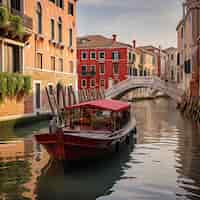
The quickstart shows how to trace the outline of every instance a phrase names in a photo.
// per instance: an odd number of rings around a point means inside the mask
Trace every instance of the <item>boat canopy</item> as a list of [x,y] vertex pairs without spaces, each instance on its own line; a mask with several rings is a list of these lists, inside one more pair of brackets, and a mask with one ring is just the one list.
[[115,112],[121,112],[127,110],[130,106],[129,104],[121,101],[116,100],[112,100],[104,99],[102,100],[98,100],[90,101],[74,105],[66,107],[66,110],[69,110],[79,108],[95,108],[97,109],[110,111]]

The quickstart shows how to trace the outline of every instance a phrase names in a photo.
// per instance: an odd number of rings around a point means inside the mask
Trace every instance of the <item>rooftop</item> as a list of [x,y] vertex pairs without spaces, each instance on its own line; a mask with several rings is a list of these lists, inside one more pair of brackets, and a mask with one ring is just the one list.
[[111,38],[108,38],[104,36],[100,35],[90,35],[86,36],[77,38],[77,48],[132,48],[132,46],[128,44],[119,42],[115,39]]

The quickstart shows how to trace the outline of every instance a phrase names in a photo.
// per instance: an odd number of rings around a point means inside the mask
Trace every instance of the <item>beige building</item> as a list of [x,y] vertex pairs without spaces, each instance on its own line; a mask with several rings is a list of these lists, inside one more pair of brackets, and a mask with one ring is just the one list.
[[134,62],[133,63],[129,69],[129,76],[150,76],[155,75],[156,65],[157,62],[156,57],[153,53],[142,48],[133,48],[132,53],[134,58]]
[[166,54],[167,53],[166,70],[166,76],[168,81],[170,81],[178,83],[180,82],[180,74],[179,70],[177,66],[177,49],[173,47],[171,47],[166,49],[165,50]]
[[177,32],[178,59],[178,67],[180,70],[180,79],[182,82],[182,87],[186,92],[186,93],[191,95],[194,96],[199,96],[200,94],[200,88],[199,77],[200,69],[199,71],[200,65],[199,66],[200,60],[199,61],[200,56],[199,50],[200,28],[200,22],[199,24],[200,16],[200,2],[197,0],[185,0],[183,4],[183,16],[176,28]]

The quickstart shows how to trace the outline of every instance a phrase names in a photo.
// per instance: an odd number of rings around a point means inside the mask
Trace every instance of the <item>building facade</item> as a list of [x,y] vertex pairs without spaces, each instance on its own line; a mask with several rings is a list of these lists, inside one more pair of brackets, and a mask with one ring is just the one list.
[[135,51],[136,58],[135,61],[135,67],[134,71],[137,72],[133,74],[135,75],[140,76],[151,76],[155,74],[156,69],[156,65],[157,61],[156,60],[156,56],[151,52],[142,48],[136,48]]
[[77,44],[78,74],[78,87],[81,91],[81,89],[102,88],[106,89],[111,87],[120,81],[127,79],[128,75],[128,69],[133,63],[133,56],[132,52],[133,46],[123,43],[117,41],[117,36],[115,35],[111,38],[107,38],[103,36],[99,35],[89,35],[91,36],[82,37],[78,38]]
[[170,81],[177,83],[180,83],[180,74],[179,70],[177,66],[177,49],[173,47],[171,47],[166,49],[165,50],[166,54],[167,52],[167,61],[166,66],[167,80]]
[[163,79],[166,79],[166,67],[167,55],[165,51],[161,49],[161,47],[158,48],[153,46],[143,46],[138,48],[143,49],[148,51],[152,53],[155,57],[155,63],[156,67],[155,65],[154,75],[155,75]]
[[4,120],[48,112],[49,108],[45,91],[45,87],[56,86],[57,82],[61,82],[65,85],[72,85],[77,88],[76,61],[76,31],[77,27],[76,16],[76,0],[36,0],[32,1],[18,0],[1,0],[0,3],[7,7],[9,12],[10,13],[21,18],[25,32],[22,37],[15,37],[15,35],[10,34],[9,29],[8,30],[0,24],[1,31],[0,36],[0,71],[2,72],[17,73],[27,75],[32,78],[32,89],[31,94],[19,102],[15,98],[9,99],[0,104],[0,119]]
[[200,37],[200,2],[197,0],[186,0],[183,4],[183,16],[178,25],[177,26],[177,39],[178,45],[177,43],[178,49],[178,67],[179,67],[181,71],[181,75],[182,87],[185,91],[188,94],[192,96],[199,96],[200,94],[200,77],[199,79],[200,73],[200,51],[199,49],[200,45],[199,41]]

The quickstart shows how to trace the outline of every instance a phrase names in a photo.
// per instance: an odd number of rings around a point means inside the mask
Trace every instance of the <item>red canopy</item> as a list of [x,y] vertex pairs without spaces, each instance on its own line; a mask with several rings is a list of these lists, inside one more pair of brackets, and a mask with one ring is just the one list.
[[103,110],[107,110],[115,112],[118,112],[126,110],[131,106],[129,104],[121,101],[115,100],[111,100],[105,99],[103,100],[98,100],[86,102],[70,106],[66,107],[66,109],[70,109],[83,108],[85,107],[90,108],[95,108]]

